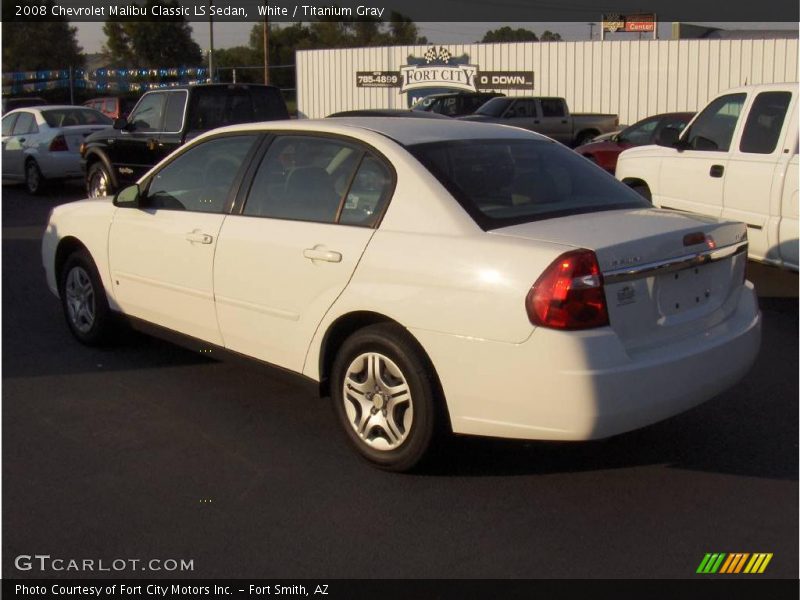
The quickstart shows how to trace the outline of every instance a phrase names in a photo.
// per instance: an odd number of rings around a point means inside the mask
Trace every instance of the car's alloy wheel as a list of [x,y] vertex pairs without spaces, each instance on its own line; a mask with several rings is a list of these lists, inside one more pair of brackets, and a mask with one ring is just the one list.
[[333,364],[331,375],[331,394],[335,410],[348,439],[362,456],[379,467],[395,471],[407,471],[417,465],[428,453],[434,443],[437,424],[443,423],[439,388],[433,370],[423,352],[406,330],[395,324],[383,323],[366,327],[354,333],[342,345]]
[[102,163],[95,163],[90,168],[87,179],[87,192],[89,197],[94,198],[107,196],[113,194],[113,186],[111,182],[110,176]]
[[44,179],[40,170],[37,164],[34,160],[29,160],[25,169],[25,180],[27,191],[32,195],[36,195],[42,192],[44,184]]
[[90,331],[95,321],[95,291],[88,273],[82,266],[76,265],[67,273],[65,287],[67,314],[73,327],[84,334]]
[[59,293],[67,323],[74,336],[81,342],[88,345],[99,345],[106,342],[114,326],[113,316],[109,308],[104,288],[96,267],[88,252],[82,249],[74,252],[68,257],[60,274],[59,285]]

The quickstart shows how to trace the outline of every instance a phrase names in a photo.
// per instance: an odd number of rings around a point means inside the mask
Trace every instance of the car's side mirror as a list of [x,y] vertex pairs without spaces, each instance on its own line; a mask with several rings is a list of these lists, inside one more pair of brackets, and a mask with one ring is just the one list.
[[113,128],[117,130],[126,130],[130,127],[127,119],[124,115],[114,120],[113,124]]
[[138,184],[134,184],[125,188],[124,188],[115,195],[113,202],[114,205],[121,208],[138,208],[140,204],[140,198],[141,192]]
[[621,134],[617,133],[618,134],[614,134],[611,138],[610,141],[614,143],[623,143],[625,140],[622,138]]

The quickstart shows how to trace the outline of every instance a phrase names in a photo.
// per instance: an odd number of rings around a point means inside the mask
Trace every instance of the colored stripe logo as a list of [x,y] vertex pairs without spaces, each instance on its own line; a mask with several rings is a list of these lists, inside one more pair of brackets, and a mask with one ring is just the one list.
[[773,557],[773,553],[706,553],[695,573],[702,574],[759,574],[764,573],[765,569]]

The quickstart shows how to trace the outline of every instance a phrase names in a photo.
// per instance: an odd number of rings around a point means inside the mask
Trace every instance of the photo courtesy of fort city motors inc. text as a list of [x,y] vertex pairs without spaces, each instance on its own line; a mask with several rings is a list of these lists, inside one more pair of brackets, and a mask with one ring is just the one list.
[[561,2],[454,0],[298,3],[268,0],[3,0],[0,32],[2,51],[2,488],[1,592],[8,598],[261,598],[274,596],[385,600],[579,598],[796,599],[800,594],[798,192],[800,9],[796,1],[568,0]]

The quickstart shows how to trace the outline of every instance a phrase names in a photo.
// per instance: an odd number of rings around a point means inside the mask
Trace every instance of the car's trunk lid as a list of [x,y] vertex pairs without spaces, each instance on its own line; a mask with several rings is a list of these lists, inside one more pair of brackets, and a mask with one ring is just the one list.
[[746,259],[746,230],[744,224],[713,219],[691,214],[653,209],[633,209],[606,211],[543,220],[492,230],[492,234],[551,242],[566,246],[586,248],[594,251],[605,280],[605,293],[611,326],[629,351],[649,348],[673,339],[694,334],[701,328],[710,327],[728,317],[735,308],[742,283]]
[[76,125],[74,126],[62,126],[61,128],[62,134],[66,140],[69,151],[75,152],[79,151],[80,146],[90,134],[109,128],[105,125]]

